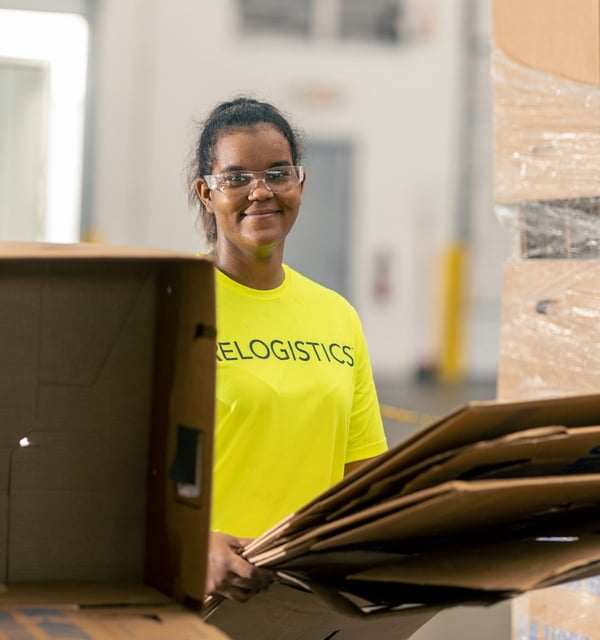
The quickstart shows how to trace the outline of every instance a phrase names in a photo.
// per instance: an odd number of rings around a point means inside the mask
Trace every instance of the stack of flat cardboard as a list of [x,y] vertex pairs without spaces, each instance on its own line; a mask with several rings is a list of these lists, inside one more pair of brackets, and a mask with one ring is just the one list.
[[[363,620],[387,618],[390,637],[407,637],[439,610],[459,604],[491,604],[526,591],[599,573],[600,551],[600,394],[507,402],[473,402],[455,410],[348,477],[251,543],[243,554],[256,565],[274,568],[295,590],[317,593],[332,610]],[[255,620],[264,628],[271,598],[281,598],[281,584],[272,596],[270,590],[244,605],[227,602],[216,608],[209,619],[237,639],[262,637],[250,621]],[[323,638],[323,625],[319,635],[301,634],[280,637]],[[356,637],[337,633],[336,639]],[[302,628],[301,616],[294,624]],[[404,636],[397,629],[404,623]],[[303,609],[295,602],[296,614]],[[380,629],[377,637],[387,637]]]

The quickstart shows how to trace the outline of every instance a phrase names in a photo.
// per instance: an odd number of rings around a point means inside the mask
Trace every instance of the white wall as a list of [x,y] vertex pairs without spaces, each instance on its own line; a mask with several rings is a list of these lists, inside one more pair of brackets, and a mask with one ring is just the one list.
[[[243,91],[278,103],[311,138],[349,138],[356,146],[354,207],[352,295],[364,324],[375,371],[380,375],[409,373],[428,350],[434,337],[435,325],[433,321],[437,257],[450,238],[456,200],[458,106],[460,102],[458,77],[460,0],[438,0],[431,4],[439,11],[432,40],[420,44],[382,47],[251,39],[237,30],[234,0],[205,1],[173,0],[105,0],[99,3],[96,80],[97,92],[93,206],[96,238],[106,242],[156,246],[196,252],[203,244],[186,201],[185,167],[194,132],[193,123],[218,101]],[[373,301],[374,257],[378,251],[392,252],[392,295],[378,305]],[[331,104],[319,106],[304,96],[325,88],[334,98]],[[283,53],[276,63],[273,55]]]

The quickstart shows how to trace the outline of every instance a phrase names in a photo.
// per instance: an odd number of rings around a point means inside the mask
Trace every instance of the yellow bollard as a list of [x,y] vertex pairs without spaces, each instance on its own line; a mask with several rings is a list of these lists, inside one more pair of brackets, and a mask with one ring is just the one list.
[[465,342],[467,311],[467,247],[459,242],[449,246],[442,256],[440,324],[439,322],[440,344],[439,376],[442,382],[459,382],[464,378],[465,370]]

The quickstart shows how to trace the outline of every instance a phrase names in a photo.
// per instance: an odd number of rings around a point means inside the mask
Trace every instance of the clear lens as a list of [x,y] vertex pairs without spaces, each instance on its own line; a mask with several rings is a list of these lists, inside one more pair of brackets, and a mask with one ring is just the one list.
[[282,193],[290,190],[297,186],[303,180],[304,170],[302,166],[280,166],[258,172],[244,171],[233,171],[220,174],[203,176],[210,190],[218,190],[226,194],[234,196],[246,196],[257,187],[258,182],[262,180],[268,189],[273,193]]

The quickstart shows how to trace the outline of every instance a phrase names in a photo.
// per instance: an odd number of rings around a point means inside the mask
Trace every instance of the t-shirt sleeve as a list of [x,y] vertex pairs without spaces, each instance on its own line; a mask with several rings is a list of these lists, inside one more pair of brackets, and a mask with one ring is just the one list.
[[373,457],[385,452],[388,448],[378,399],[366,342],[359,316],[354,311],[355,333],[355,366],[354,393],[346,457],[346,463],[357,461]]

